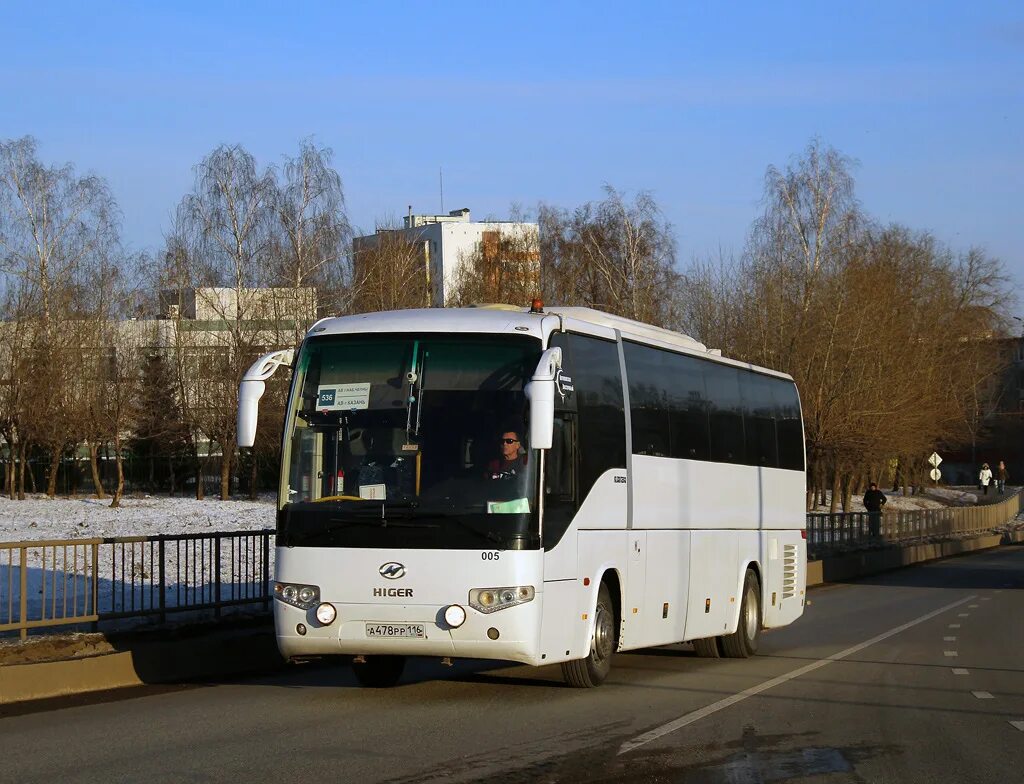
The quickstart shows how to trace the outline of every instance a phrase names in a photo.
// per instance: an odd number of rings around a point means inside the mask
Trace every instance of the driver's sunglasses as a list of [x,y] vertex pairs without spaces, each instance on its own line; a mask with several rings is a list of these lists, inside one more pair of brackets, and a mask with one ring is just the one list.
[[509,445],[517,443],[519,443],[519,439],[506,438],[502,438],[504,439],[501,439],[504,444]]

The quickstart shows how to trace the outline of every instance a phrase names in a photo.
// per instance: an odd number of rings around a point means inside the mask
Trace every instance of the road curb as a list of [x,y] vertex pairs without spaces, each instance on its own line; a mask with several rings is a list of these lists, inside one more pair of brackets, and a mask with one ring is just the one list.
[[0,705],[148,684],[167,683],[229,677],[272,671],[282,668],[284,663],[277,650],[272,623],[268,620],[259,625],[236,629],[222,629],[170,640],[125,638],[102,646],[110,649],[105,652],[50,661],[0,664]]

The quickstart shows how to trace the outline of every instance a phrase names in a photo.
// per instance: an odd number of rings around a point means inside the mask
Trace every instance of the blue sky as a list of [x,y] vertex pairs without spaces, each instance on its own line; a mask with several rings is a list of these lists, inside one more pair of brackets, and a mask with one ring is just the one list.
[[137,249],[158,247],[176,203],[192,184],[192,167],[219,142],[241,142],[264,163],[276,163],[306,136],[333,148],[354,224],[370,230],[378,217],[439,210],[438,169],[443,166],[445,210],[467,206],[477,215],[505,216],[511,203],[573,205],[600,197],[603,182],[628,191],[651,189],[677,232],[681,259],[741,250],[751,221],[758,213],[765,167],[784,164],[815,135],[857,160],[857,194],[875,218],[930,230],[958,250],[981,244],[1024,282],[1024,7],[1019,2],[793,3],[770,3],[435,3],[48,3],[0,5],[0,138],[35,135],[46,161],[69,162],[108,178],[124,214],[124,236]]

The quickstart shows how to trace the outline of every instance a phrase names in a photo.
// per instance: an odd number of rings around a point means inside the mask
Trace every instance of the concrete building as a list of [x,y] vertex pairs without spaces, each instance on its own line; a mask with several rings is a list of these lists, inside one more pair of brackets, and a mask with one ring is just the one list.
[[[501,237],[517,235],[533,241],[533,246],[538,247],[539,226],[535,223],[507,221],[473,221],[468,207],[452,211],[445,215],[413,215],[411,208],[401,229],[379,229],[375,234],[354,238],[353,249],[358,260],[360,251],[373,247],[379,242],[382,234],[393,232],[419,247],[424,274],[427,278],[431,307],[442,307],[449,301],[457,275],[464,261],[482,249],[485,255],[492,249],[497,249]],[[533,270],[539,280],[539,253]]]

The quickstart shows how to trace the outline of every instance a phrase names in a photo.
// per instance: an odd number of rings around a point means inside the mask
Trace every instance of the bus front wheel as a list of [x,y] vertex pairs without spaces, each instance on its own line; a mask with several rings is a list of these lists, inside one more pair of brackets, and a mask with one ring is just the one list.
[[720,637],[722,655],[732,658],[746,658],[756,654],[758,646],[758,638],[761,626],[760,586],[754,571],[747,569],[745,576],[738,624],[735,633]]
[[372,688],[389,688],[397,685],[404,670],[406,657],[398,655],[368,655],[352,663],[353,672],[357,680],[362,686]]
[[606,679],[611,667],[611,659],[617,647],[617,639],[615,610],[607,584],[603,581],[599,588],[594,617],[594,630],[589,654],[586,658],[562,663],[561,667],[564,679],[568,685],[577,688],[590,688],[598,686]]

